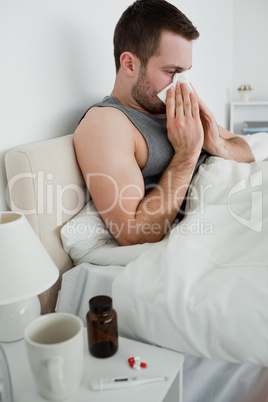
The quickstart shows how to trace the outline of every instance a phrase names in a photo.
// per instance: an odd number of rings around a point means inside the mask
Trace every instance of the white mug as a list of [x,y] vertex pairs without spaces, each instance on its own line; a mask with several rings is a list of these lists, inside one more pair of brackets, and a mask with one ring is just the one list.
[[68,398],[78,389],[82,378],[84,359],[84,336],[83,323],[81,319],[74,315],[66,313],[52,313],[38,317],[25,328],[24,337],[26,344],[27,353],[33,375],[40,395],[45,398],[51,400],[59,400]]

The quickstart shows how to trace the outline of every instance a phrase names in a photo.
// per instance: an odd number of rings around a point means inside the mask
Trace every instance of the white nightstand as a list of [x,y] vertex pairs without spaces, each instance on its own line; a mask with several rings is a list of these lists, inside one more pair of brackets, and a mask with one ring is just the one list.
[[[107,402],[135,402],[139,401],[154,402],[171,401],[182,402],[182,380],[183,370],[182,370],[184,358],[182,354],[161,348],[130,340],[123,338],[119,338],[119,348],[117,353],[112,357],[105,359],[97,359],[91,356],[88,351],[87,346],[86,331],[85,334],[85,359],[84,372],[81,386],[74,396],[68,399],[68,402]],[[14,397],[14,402],[44,402],[43,398],[39,396],[30,369],[29,363],[27,358],[24,340],[11,343],[2,343],[8,362],[11,375]],[[142,385],[124,389],[99,391],[92,391],[89,385],[91,379],[99,377],[135,376],[136,375],[141,378],[150,377],[158,377],[167,376],[169,380],[160,382]],[[143,362],[147,362],[148,368],[137,371],[129,367],[128,358],[132,356],[140,356]]]

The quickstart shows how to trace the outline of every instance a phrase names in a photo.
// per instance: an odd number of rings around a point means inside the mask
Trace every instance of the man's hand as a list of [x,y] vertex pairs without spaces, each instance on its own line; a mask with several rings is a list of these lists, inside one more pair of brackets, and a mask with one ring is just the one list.
[[203,101],[199,98],[197,94],[195,93],[198,100],[200,115],[204,131],[204,138],[203,149],[211,154],[211,155],[221,157],[225,159],[230,159],[234,160],[238,162],[250,162],[254,161],[254,157],[250,148],[246,142],[241,138],[229,132],[229,131],[218,125],[214,116],[211,111],[207,108]]
[[223,140],[220,136],[220,131],[215,118],[211,111],[207,108],[203,101],[198,97],[199,108],[200,112],[200,116],[202,123],[204,131],[204,138],[203,149],[208,152],[212,155],[217,155],[221,146]]
[[178,153],[184,160],[188,158],[191,159],[197,159],[201,151],[204,139],[204,134],[199,112],[198,101],[196,95],[192,93],[190,95],[186,84],[180,84],[178,81],[175,92],[173,87],[170,88],[167,93],[166,111],[167,117],[167,125],[168,137],[174,149],[175,153]]

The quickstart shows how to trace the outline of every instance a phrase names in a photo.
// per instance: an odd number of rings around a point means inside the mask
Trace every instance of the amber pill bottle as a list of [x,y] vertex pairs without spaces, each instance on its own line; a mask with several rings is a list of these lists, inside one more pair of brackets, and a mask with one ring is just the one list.
[[111,296],[95,296],[89,300],[89,310],[86,317],[87,325],[88,345],[89,351],[94,357],[101,358],[109,357],[115,354],[118,348],[118,338],[117,315],[116,311],[113,308]]

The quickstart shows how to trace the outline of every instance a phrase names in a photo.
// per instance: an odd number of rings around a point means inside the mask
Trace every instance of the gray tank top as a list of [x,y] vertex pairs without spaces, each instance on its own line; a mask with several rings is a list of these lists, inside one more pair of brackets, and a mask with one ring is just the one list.
[[[149,153],[147,164],[142,170],[142,174],[144,179],[145,189],[145,194],[155,186],[174,155],[174,151],[167,135],[166,122],[167,122],[165,118],[158,118],[141,111],[131,108],[125,107],[116,97],[106,96],[102,101],[91,106],[84,114],[80,121],[83,119],[89,109],[93,107],[112,107],[117,109],[124,113],[132,123],[143,136],[147,144]],[[198,168],[205,160],[210,155],[206,152],[202,151],[195,169],[194,175]],[[185,201],[181,208],[181,213],[184,209]]]

